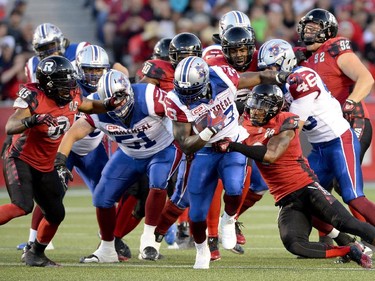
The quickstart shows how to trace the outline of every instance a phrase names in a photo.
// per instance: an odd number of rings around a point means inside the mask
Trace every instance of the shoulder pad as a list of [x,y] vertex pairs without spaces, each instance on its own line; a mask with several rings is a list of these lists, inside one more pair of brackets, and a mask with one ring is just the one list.
[[17,95],[27,103],[32,111],[34,111],[38,106],[38,101],[37,96],[38,94],[36,88],[35,90],[28,87],[22,86],[18,92]]
[[343,38],[340,39],[333,42],[328,47],[328,52],[332,57],[336,57],[337,56],[342,52],[349,50],[352,50],[352,45],[350,40]]

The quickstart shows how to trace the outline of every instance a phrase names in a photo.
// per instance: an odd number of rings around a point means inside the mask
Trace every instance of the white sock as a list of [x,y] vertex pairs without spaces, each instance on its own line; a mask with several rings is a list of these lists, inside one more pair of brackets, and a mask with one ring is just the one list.
[[154,232],[156,228],[156,226],[152,226],[150,225],[144,224],[144,229],[143,234],[147,236],[147,237],[152,236],[154,236]]
[[199,244],[195,242],[195,245],[197,249],[201,249],[206,247],[207,243],[207,237],[206,240],[202,243]]
[[36,240],[37,234],[37,230],[31,229],[30,227],[29,236],[29,240],[27,241],[34,242]]
[[99,249],[103,249],[104,250],[109,249],[113,249],[114,247],[114,240],[110,241],[107,241],[101,240],[101,245],[100,243]]
[[338,236],[340,232],[340,231],[334,228],[333,229],[329,234],[326,235],[329,237],[333,239],[334,238],[338,237]]

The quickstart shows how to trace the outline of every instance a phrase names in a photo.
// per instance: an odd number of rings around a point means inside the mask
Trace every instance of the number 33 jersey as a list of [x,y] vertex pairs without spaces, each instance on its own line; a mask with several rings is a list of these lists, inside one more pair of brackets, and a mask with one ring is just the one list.
[[333,97],[319,75],[312,69],[305,67],[297,67],[291,75],[291,77],[295,76],[298,77],[299,82],[291,85],[286,84],[287,95],[290,94],[292,98],[292,102],[289,111],[298,115],[301,121],[304,121],[303,130],[307,137],[310,143],[318,143],[330,141],[340,136],[351,127],[349,124],[343,117],[340,104],[337,99]]
[[[97,128],[105,133],[109,138],[118,143],[121,150],[129,156],[138,159],[148,158],[152,156],[170,145],[174,139],[172,131],[172,122],[166,117],[164,107],[164,100],[166,92],[152,84],[141,83],[132,85],[134,93],[134,105],[128,121],[126,126],[113,112],[102,114],[92,114],[87,120],[92,126]],[[94,99],[99,99],[98,94],[94,94]]]

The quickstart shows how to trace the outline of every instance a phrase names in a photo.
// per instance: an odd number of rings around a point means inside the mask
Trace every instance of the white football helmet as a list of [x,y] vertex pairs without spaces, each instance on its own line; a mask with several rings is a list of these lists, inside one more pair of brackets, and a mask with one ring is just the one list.
[[221,39],[223,35],[229,28],[234,27],[243,27],[247,29],[251,29],[251,22],[248,16],[242,12],[234,10],[234,11],[227,12],[227,13],[222,16],[219,22],[219,35]]
[[287,41],[280,39],[273,39],[264,43],[260,48],[258,54],[258,67],[260,70],[265,69],[272,66],[276,66],[280,67],[280,70],[287,71],[292,71],[295,66],[297,65],[297,61],[292,47]]
[[177,66],[175,70],[174,77],[174,89],[181,102],[185,104],[190,104],[206,96],[208,88],[209,80],[209,68],[206,62],[202,58],[194,56],[189,56],[191,57],[184,58]]
[[42,59],[48,56],[53,55],[61,55],[65,53],[64,41],[65,39],[60,29],[56,26],[50,23],[43,23],[38,26],[35,30],[33,36],[32,45],[34,50],[39,58]]
[[85,47],[77,54],[76,58],[76,62],[78,69],[78,73],[81,77],[83,84],[88,88],[91,93],[97,90],[98,82],[102,75],[106,73],[110,66],[108,56],[106,52],[102,47],[95,45],[90,45]]
[[98,94],[101,100],[104,100],[113,96],[118,97],[123,97],[125,94],[125,100],[120,107],[108,113],[112,118],[116,120],[119,118],[123,120],[129,115],[134,105],[134,93],[129,80],[127,76],[123,73],[119,71],[115,70],[111,70],[104,74],[103,74],[98,83]]

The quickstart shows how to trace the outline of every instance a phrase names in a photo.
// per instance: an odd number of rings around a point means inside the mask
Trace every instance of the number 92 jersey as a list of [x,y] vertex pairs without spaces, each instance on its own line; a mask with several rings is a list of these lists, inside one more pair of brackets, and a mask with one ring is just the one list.
[[[129,125],[127,126],[112,112],[101,114],[93,114],[88,117],[87,121],[93,126],[104,132],[109,138],[116,142],[124,153],[133,158],[140,159],[148,158],[167,147],[173,142],[172,124],[170,120],[166,117],[164,107],[164,99],[166,92],[152,84],[141,83],[132,85],[134,93],[134,105],[132,110]],[[94,99],[99,99],[98,95],[94,94]]]

